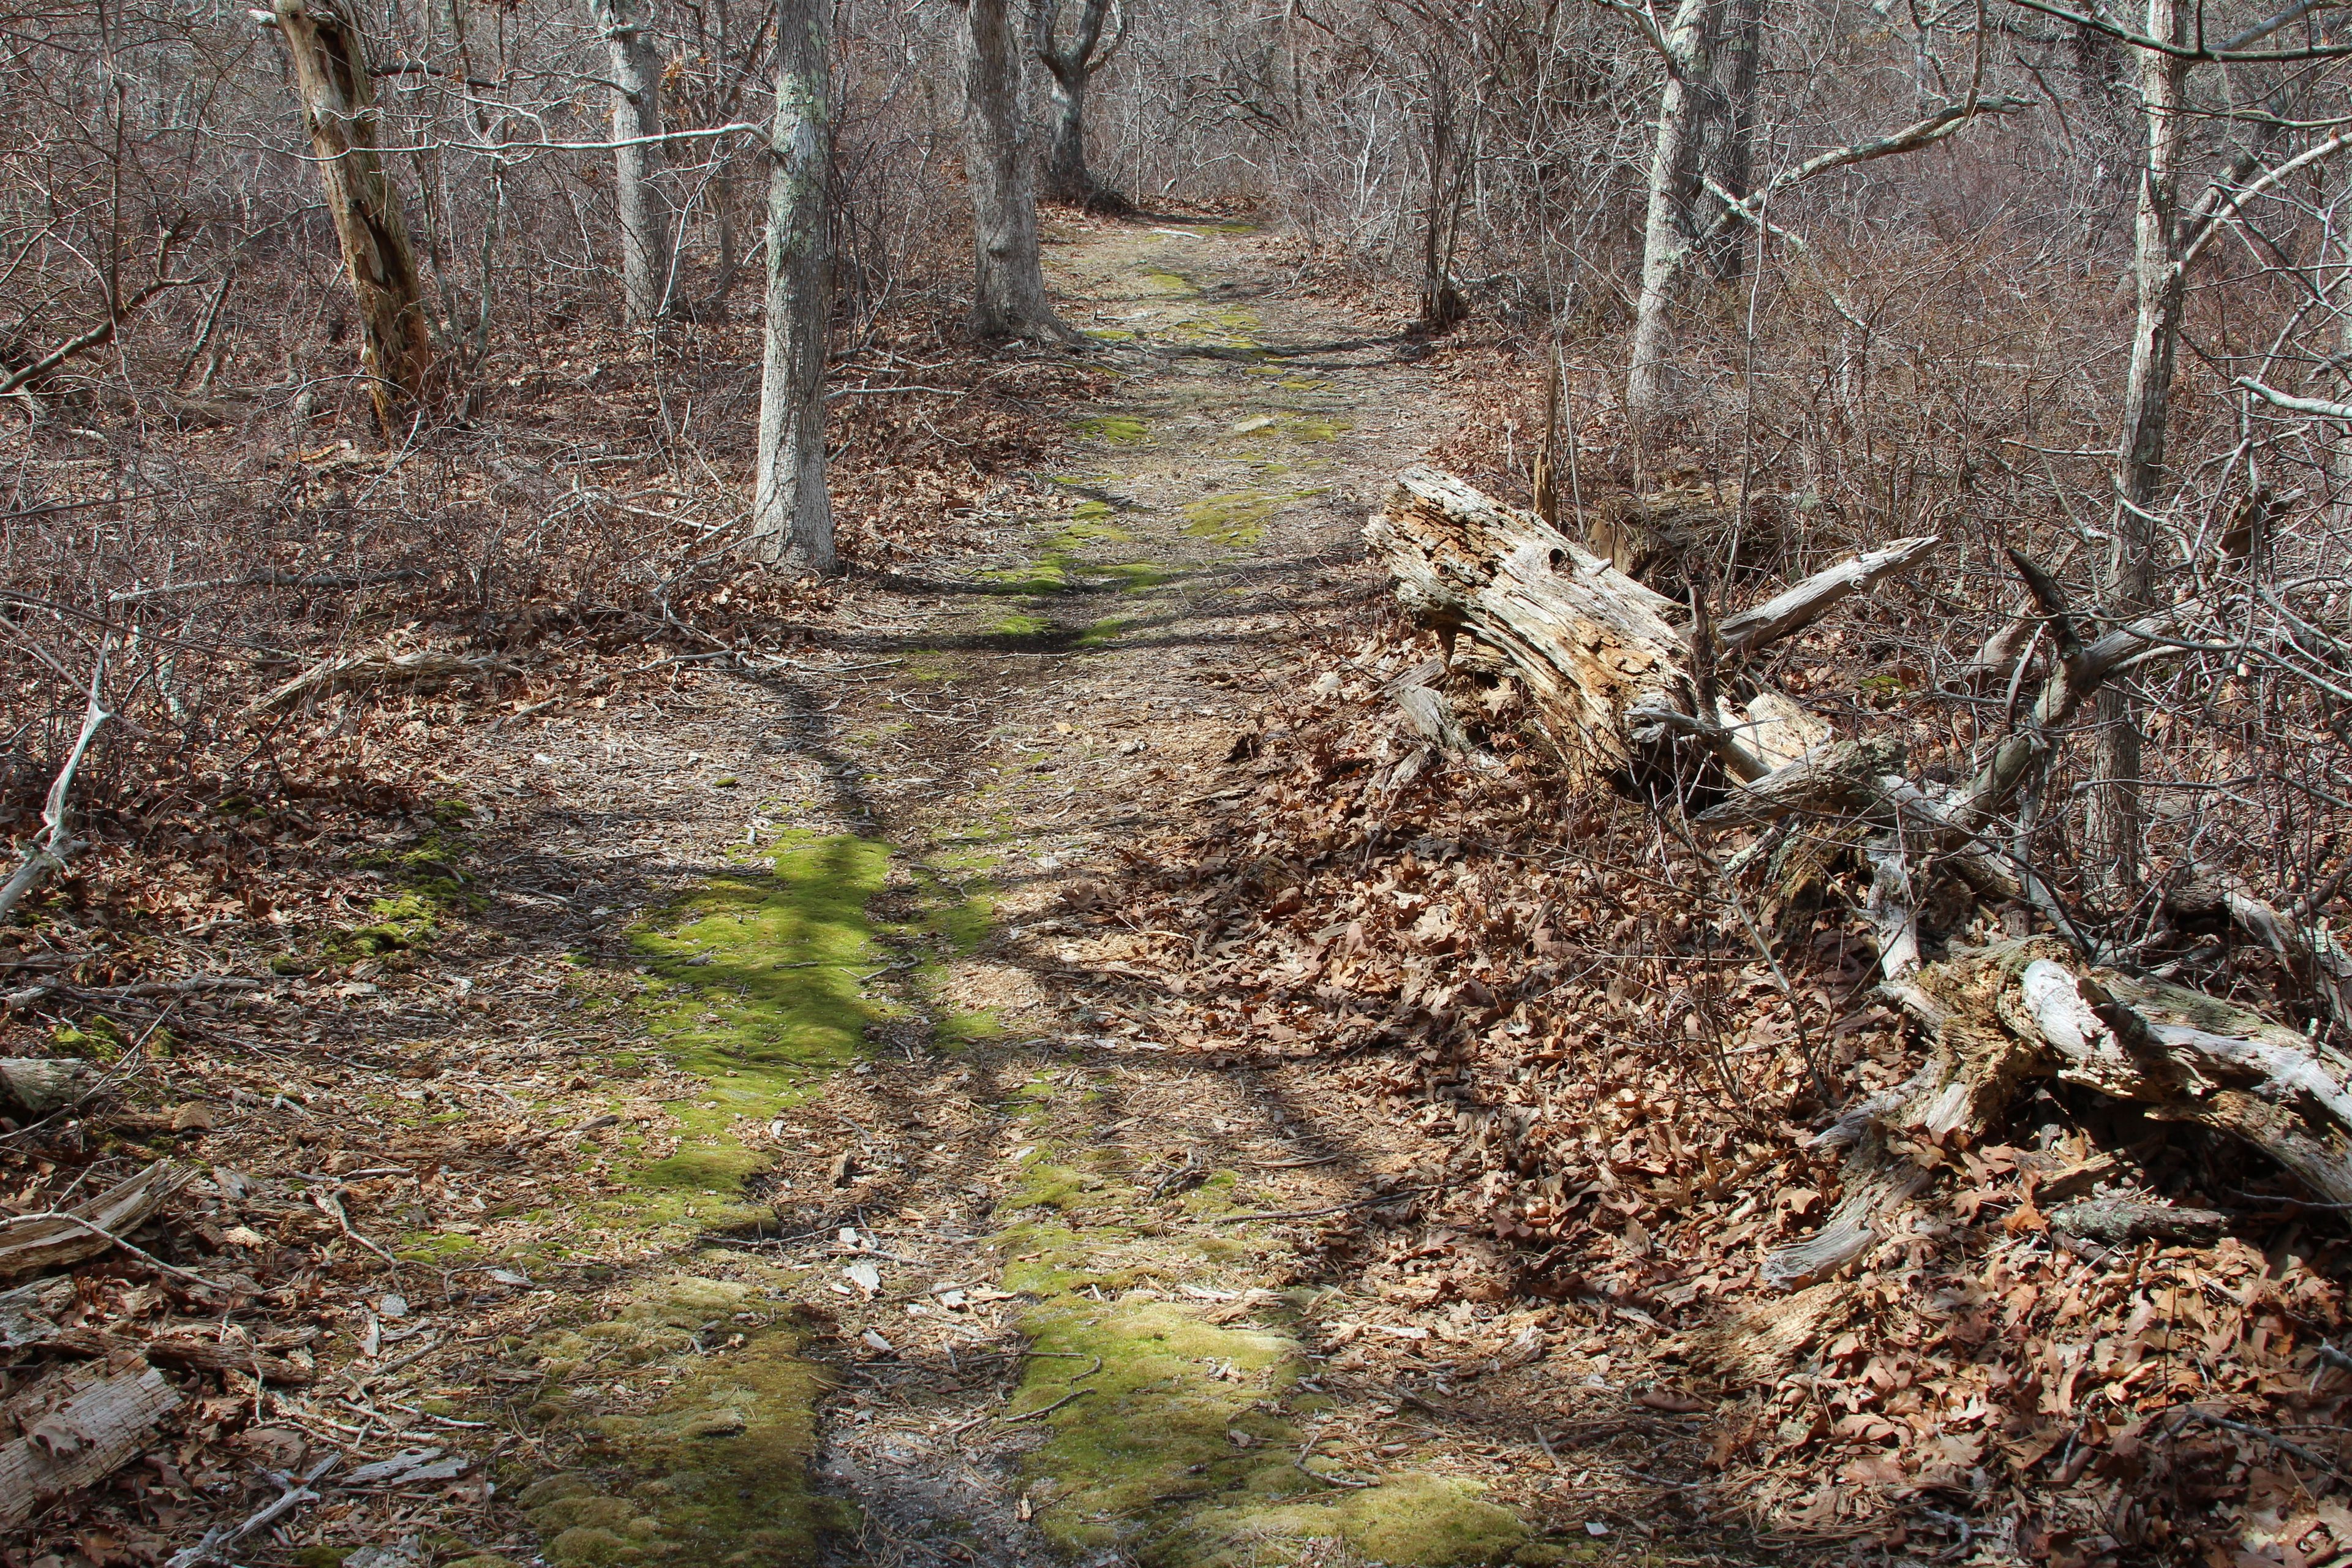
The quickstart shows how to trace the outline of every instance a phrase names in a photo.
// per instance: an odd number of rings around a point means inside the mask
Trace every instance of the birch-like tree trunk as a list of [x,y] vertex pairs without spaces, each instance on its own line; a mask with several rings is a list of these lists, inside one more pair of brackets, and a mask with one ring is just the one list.
[[1043,195],[1049,200],[1114,209],[1125,205],[1118,195],[1097,180],[1087,163],[1084,131],[1084,110],[1091,78],[1107,65],[1125,38],[1126,15],[1115,0],[1081,0],[1075,30],[1066,44],[1056,39],[1063,7],[1060,0],[1037,0],[1033,9],[1033,48],[1047,70],[1049,111],[1048,140],[1043,172]]
[[[2185,290],[2179,200],[2180,164],[2187,128],[2185,89],[2190,62],[2156,49],[2140,49],[2139,85],[2147,145],[2137,205],[2134,266],[2137,305],[2115,471],[2116,496],[2104,611],[2116,621],[2130,621],[2152,607],[2155,541],[2152,513],[2161,499],[2171,387]],[[2088,796],[2085,856],[2112,895],[2126,895],[2137,876],[2139,846],[2141,742],[2135,707],[2125,690],[2103,690],[2096,708],[2095,785]],[[2185,42],[2186,17],[2178,0],[2147,0],[2147,36],[2162,41]]]
[[661,60],[651,32],[648,0],[588,0],[593,24],[606,42],[614,85],[612,127],[614,153],[624,293],[627,316],[642,323],[670,314],[675,306],[676,284],[672,236],[675,211],[656,178],[662,161]]
[[765,308],[765,342],[751,542],[752,553],[769,563],[829,574],[838,567],[825,474],[824,371],[826,331],[831,311],[827,197],[831,151],[831,0],[777,0],[778,55],[767,227],[768,279]]
[[1694,206],[1700,189],[1699,154],[1702,110],[1712,76],[1717,13],[1714,0],[1682,0],[1663,37],[1665,81],[1660,102],[1649,185],[1641,282],[1629,354],[1625,413],[1637,444],[1643,443],[1669,411],[1675,289],[1694,230]]
[[274,0],[273,20],[288,41],[293,70],[327,204],[359,307],[362,361],[376,414],[388,435],[395,429],[400,407],[424,396],[433,355],[417,261],[397,193],[385,172],[379,151],[371,71],[361,38],[328,0]]
[[970,323],[975,335],[986,340],[1016,337],[1059,341],[1071,336],[1047,302],[1043,274],[1024,84],[1025,51],[1011,15],[1012,0],[965,0],[961,47],[966,109],[966,173],[973,206],[975,228],[975,287]]

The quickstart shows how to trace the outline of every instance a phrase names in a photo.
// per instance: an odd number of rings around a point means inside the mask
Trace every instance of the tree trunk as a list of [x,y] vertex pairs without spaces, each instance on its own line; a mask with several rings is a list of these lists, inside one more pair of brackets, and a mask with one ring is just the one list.
[[1423,278],[1420,293],[1420,320],[1424,326],[1440,331],[1460,322],[1468,310],[1450,274],[1467,180],[1472,130],[1465,133],[1458,123],[1452,79],[1442,65],[1433,75],[1429,148],[1429,193],[1423,250]]
[[829,574],[838,566],[825,475],[824,368],[826,329],[832,310],[826,221],[830,166],[831,0],[778,0],[777,102],[770,145],[772,164],[767,227],[768,279],[765,309],[765,341],[751,548],[759,560]]
[[[2140,52],[2140,88],[2147,141],[2136,225],[2135,265],[2137,307],[2115,473],[2117,497],[2105,592],[2107,615],[2117,620],[2131,620],[2152,608],[2155,533],[2151,516],[2161,497],[2174,363],[2185,296],[2179,200],[2180,162],[2187,125],[2184,98],[2189,62],[2150,48]],[[2139,851],[2141,740],[2136,706],[2122,689],[2109,689],[2099,697],[2095,787],[2087,798],[2085,855],[2113,900],[2133,897]],[[2147,23],[2150,37],[2182,42],[2186,20],[2176,0],[2148,0]]]
[[[1758,76],[1765,0],[1729,0],[1722,40],[1717,55],[1714,89],[1710,94],[1700,162],[1703,174],[1728,195],[1741,199],[1748,195],[1753,174],[1753,147]],[[1741,278],[1748,248],[1746,233],[1736,226],[1716,237],[1705,248],[1704,260],[1712,277],[1719,283],[1735,283]]]
[[1625,414],[1638,450],[1654,437],[1671,407],[1670,363],[1675,344],[1671,316],[1675,289],[1693,229],[1693,205],[1700,189],[1698,173],[1701,109],[1713,69],[1715,0],[1683,0],[1665,33],[1666,73],[1654,142],[1645,222],[1642,277],[1629,354]]
[[[1075,30],[1067,45],[1058,44],[1055,36],[1062,11],[1060,0],[1032,0],[1033,51],[1047,69],[1050,117],[1043,189],[1045,199],[1105,210],[1122,210],[1127,204],[1117,193],[1095,179],[1087,161],[1083,112],[1091,79],[1109,59],[1125,38],[1126,14],[1110,0],[1082,0]],[[1107,43],[1104,39],[1105,27],[1116,16],[1118,26]]]
[[1024,85],[1024,52],[1010,15],[1011,0],[966,0],[961,46],[967,139],[966,169],[975,222],[975,289],[970,321],[974,334],[982,339],[1023,338],[1062,342],[1072,335],[1047,303],[1043,275]]
[[372,77],[361,39],[322,0],[275,0],[274,19],[286,37],[325,197],[356,297],[362,330],[362,362],[377,416],[388,435],[395,430],[400,408],[425,396],[433,355],[417,261],[396,192],[383,169],[377,144]]
[[643,10],[647,0],[589,0],[594,25],[607,42],[614,84],[612,123],[614,153],[625,301],[629,320],[643,323],[670,314],[674,308],[676,283],[672,240],[673,209],[656,177],[661,164],[662,109],[660,100],[662,64]]
[[1097,196],[1097,185],[1087,163],[1083,119],[1089,72],[1083,67],[1073,69],[1059,68],[1058,62],[1048,61],[1049,137],[1043,174],[1043,194],[1047,200],[1089,205]]

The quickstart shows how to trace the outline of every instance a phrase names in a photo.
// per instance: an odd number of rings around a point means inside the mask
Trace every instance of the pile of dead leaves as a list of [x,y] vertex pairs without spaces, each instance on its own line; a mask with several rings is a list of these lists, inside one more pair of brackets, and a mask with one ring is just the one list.
[[[1790,1295],[1762,1279],[1765,1250],[1812,1234],[1839,1205],[1842,1152],[1818,1137],[1840,1108],[1909,1076],[1921,1049],[1870,995],[1875,961],[1849,868],[1827,852],[1793,886],[1746,887],[1650,804],[1559,783],[1508,681],[1464,683],[1452,708],[1476,719],[1458,751],[1421,729],[1398,694],[1432,679],[1433,645],[1394,624],[1372,632],[1301,694],[1267,702],[1229,758],[1238,782],[1199,801],[1192,824],[1133,850],[1130,885],[1080,893],[1132,931],[1116,964],[1168,994],[1150,1026],[1177,1047],[1243,1037],[1266,1060],[1316,1059],[1339,1091],[1429,1132],[1433,1194],[1330,1224],[1438,1222],[1490,1242],[1401,1249],[1420,1302],[1542,1298],[1643,1339],[1677,1408],[1709,1412],[1714,1492],[1765,1541],[1960,1539],[2036,1562],[2331,1563],[2352,1549],[2344,1486],[2352,1358],[2337,1349],[2347,1262],[2336,1217],[2297,1201],[2282,1173],[2090,1094],[2042,1093],[2021,1107],[1997,1143],[1912,1150],[1936,1178],[1849,1275]],[[2106,1240],[2053,1226],[2068,1203],[2115,1194],[2182,1200],[2220,1222],[2178,1239]],[[1386,1246],[1335,1233],[1333,1247]]]

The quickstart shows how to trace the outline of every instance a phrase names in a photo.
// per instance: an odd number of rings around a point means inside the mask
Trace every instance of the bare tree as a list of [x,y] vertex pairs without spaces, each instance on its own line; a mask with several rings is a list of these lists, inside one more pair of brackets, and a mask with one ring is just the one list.
[[832,0],[778,0],[776,86],[766,239],[768,261],[764,351],[751,548],[760,560],[826,573],[837,564],[825,473],[824,390],[826,331],[831,310],[827,188],[830,173]]
[[975,285],[970,321],[974,334],[984,339],[1016,337],[1065,341],[1072,335],[1051,309],[1045,291],[1025,92],[1024,49],[1015,34],[1009,0],[966,0],[961,42],[965,103],[966,171],[974,212]]
[[643,323],[671,313],[676,302],[676,269],[671,236],[676,215],[657,179],[663,144],[662,67],[647,14],[650,0],[588,0],[593,23],[607,45],[613,80],[612,119],[625,301],[629,319]]
[[1090,79],[1108,64],[1127,37],[1128,16],[1118,0],[1079,0],[1075,26],[1066,40],[1058,38],[1064,10],[1062,0],[1035,0],[1032,12],[1033,49],[1046,70],[1051,120],[1043,171],[1043,195],[1048,199],[1117,211],[1126,204],[1118,193],[1097,180],[1087,163],[1083,121]]
[[318,170],[360,310],[362,363],[378,418],[389,433],[402,406],[424,396],[433,355],[417,261],[399,198],[380,159],[370,65],[359,34],[326,0],[276,0],[271,20],[287,40]]

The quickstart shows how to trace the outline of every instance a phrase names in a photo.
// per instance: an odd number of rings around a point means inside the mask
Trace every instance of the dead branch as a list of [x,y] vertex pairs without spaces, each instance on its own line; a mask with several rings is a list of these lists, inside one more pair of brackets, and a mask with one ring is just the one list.
[[463,655],[443,649],[423,649],[399,654],[378,651],[327,658],[254,700],[244,711],[249,717],[281,710],[306,697],[340,689],[352,689],[404,680],[425,683],[498,673],[520,673],[520,667],[508,660],[489,656]]
[[89,678],[84,721],[75,743],[47,792],[44,811],[45,833],[5,885],[0,885],[0,922],[6,922],[20,901],[50,876],[62,869],[83,846],[71,836],[70,800],[76,775],[100,731],[116,716],[101,702],[101,684],[107,654],[112,647],[110,638],[102,645]]

